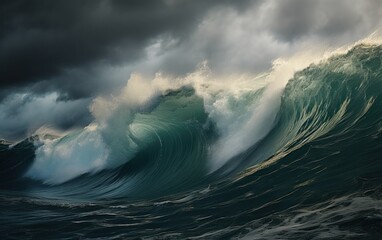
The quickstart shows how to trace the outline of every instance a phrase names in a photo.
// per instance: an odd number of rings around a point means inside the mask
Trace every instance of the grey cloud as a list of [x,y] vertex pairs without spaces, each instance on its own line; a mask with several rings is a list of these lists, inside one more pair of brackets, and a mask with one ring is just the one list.
[[[144,57],[144,49],[152,38],[165,33],[180,38],[190,31],[209,9],[216,5],[232,4],[228,1],[178,1],[160,0],[144,1],[130,0],[126,1],[114,0],[92,0],[78,1],[74,0],[62,1],[39,0],[35,1],[19,0],[5,1],[1,1],[0,33],[0,75],[1,81],[0,86],[4,88],[29,86],[37,82],[45,81],[45,85],[49,84],[51,89],[61,90],[61,82],[56,83],[57,76],[71,68],[86,68],[96,64],[114,65],[119,64],[128,64]],[[93,93],[84,91],[84,95],[71,91],[67,87],[65,94],[73,98],[88,97]],[[245,1],[231,5],[240,7]]]
[[378,1],[352,1],[344,0],[334,1],[324,0],[320,1],[288,0],[283,1],[273,0],[254,2],[244,10],[238,11],[228,7],[223,7],[209,12],[194,31],[189,34],[189,38],[178,42],[150,61],[144,61],[138,66],[139,71],[148,71],[155,72],[159,70],[172,73],[180,74],[194,70],[196,65],[202,61],[207,59],[212,70],[222,74],[236,72],[245,72],[256,73],[268,70],[272,65],[272,61],[280,57],[287,57],[295,53],[318,45],[336,47],[351,43],[367,36],[377,30],[382,30],[382,3]]
[[[173,0],[142,1],[132,0],[125,1],[117,0],[54,1],[44,0],[31,1],[21,0],[5,1],[1,2],[0,29],[0,73],[1,83],[0,98],[14,91],[22,91],[33,89],[36,93],[59,92],[63,99],[74,99],[90,97],[120,88],[122,81],[112,81],[99,78],[100,69],[128,66],[133,71],[149,72],[162,71],[178,74],[183,74],[193,70],[200,61],[207,60],[216,71],[225,70],[233,71],[249,70],[253,72],[267,69],[274,58],[284,55],[298,49],[294,46],[302,43],[323,41],[341,43],[363,37],[380,25],[382,4],[376,0],[363,1],[329,0],[314,1],[296,0],[274,1],[225,1],[209,0],[205,1]],[[148,47],[160,41],[160,47],[155,56],[149,56]]]
[[91,99],[86,99],[64,102],[56,102],[57,94],[52,94],[36,97],[29,94],[16,94],[4,100],[4,104],[0,105],[0,118],[2,122],[0,129],[1,137],[10,140],[18,140],[32,133],[42,126],[45,126],[60,130],[65,130],[73,127],[86,125],[92,120],[92,116],[88,111],[84,111],[90,103]]
[[287,0],[285,1],[273,1],[269,9],[269,14],[267,19],[264,23],[269,27],[269,31],[282,41],[291,41],[299,38],[311,32],[317,23],[316,19],[318,15],[316,11],[318,5],[318,1],[294,0]]
[[340,0],[336,1],[324,0],[318,1],[306,0],[287,0],[283,1],[269,1],[269,11],[264,22],[268,28],[268,31],[281,41],[290,42],[301,40],[301,38],[314,36],[318,38],[325,39],[340,37],[350,32],[354,35],[360,37],[360,33],[367,34],[371,29],[380,27],[382,3],[379,1],[358,1]]

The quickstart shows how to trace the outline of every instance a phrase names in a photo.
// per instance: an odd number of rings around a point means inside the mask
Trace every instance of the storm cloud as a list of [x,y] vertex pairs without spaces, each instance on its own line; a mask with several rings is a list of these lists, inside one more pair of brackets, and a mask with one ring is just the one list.
[[[212,71],[220,74],[237,73],[256,73],[268,70],[276,58],[285,57],[310,47],[319,45],[335,47],[350,43],[365,37],[375,31],[381,31],[382,3],[377,0],[356,1],[348,0],[331,1],[327,0],[313,1],[296,0],[242,1],[197,0],[153,0],[149,1],[131,0],[89,0],[79,1],[71,0],[61,1],[39,0],[5,0],[0,2],[0,108],[4,110],[0,116],[2,122],[10,123],[16,119],[23,119],[21,126],[12,124],[4,125],[0,133],[0,137],[20,137],[45,124],[66,128],[83,125],[90,121],[87,104],[96,96],[110,94],[125,85],[131,73],[136,72],[149,75],[158,72],[163,72],[174,75],[183,75],[193,71],[200,62],[207,61]],[[41,109],[55,109],[50,116],[37,116],[26,111],[40,101],[51,103],[41,105]],[[75,117],[63,121],[58,115],[72,111]],[[13,111],[4,111],[12,107]]]
[[[81,83],[91,83],[88,77],[83,77],[81,81],[74,81],[80,84],[79,88],[73,88],[65,86],[75,84],[66,77],[64,81],[57,75],[67,76],[69,71],[76,72],[68,75],[82,75],[81,71],[90,72],[95,65],[104,64],[128,64],[143,57],[145,48],[153,38],[159,35],[168,35],[177,38],[184,38],[192,29],[205,12],[215,5],[224,5],[224,2],[216,1],[124,1],[117,0],[107,1],[102,0],[68,1],[51,1],[47,0],[27,1],[2,1],[0,55],[0,75],[2,88],[20,87],[38,82],[43,82],[37,89],[56,90],[63,92],[73,98],[78,98],[91,95],[92,90],[82,89]],[[100,83],[103,89],[108,85]]]

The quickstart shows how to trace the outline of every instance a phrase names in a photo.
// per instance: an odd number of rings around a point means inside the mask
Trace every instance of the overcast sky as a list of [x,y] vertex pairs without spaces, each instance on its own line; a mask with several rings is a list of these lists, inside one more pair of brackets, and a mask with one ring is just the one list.
[[108,95],[124,86],[133,71],[149,76],[157,72],[180,76],[194,71],[199,63],[207,60],[212,72],[219,74],[242,73],[256,73],[265,71],[271,67],[272,61],[280,57],[286,57],[310,47],[319,46],[337,47],[363,38],[375,31],[382,31],[382,0],[269,0],[265,1],[235,0],[85,0],[64,0],[60,1],[44,0],[1,0],[0,5],[0,122],[0,138],[17,139],[24,137],[43,125],[65,130],[66,129],[87,124],[92,118],[88,108],[91,100],[100,95]]

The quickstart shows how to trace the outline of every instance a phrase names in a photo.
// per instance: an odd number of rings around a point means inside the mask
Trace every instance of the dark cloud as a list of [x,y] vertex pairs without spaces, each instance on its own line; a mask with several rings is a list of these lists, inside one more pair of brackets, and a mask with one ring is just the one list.
[[[71,84],[71,80],[65,83],[59,75],[63,73],[67,75],[68,69],[90,68],[95,64],[113,64],[127,63],[136,61],[144,56],[144,49],[154,37],[165,34],[172,35],[177,38],[184,37],[197,23],[209,9],[216,5],[225,5],[230,1],[191,1],[155,0],[149,1],[129,0],[125,1],[117,0],[86,0],[82,1],[72,0],[61,1],[39,0],[33,1],[23,0],[1,1],[0,36],[0,68],[1,88],[20,87],[44,81],[46,88],[62,92],[72,98],[87,97],[92,94],[92,91],[83,91],[66,86]],[[244,4],[244,0],[240,3],[234,3],[239,7]],[[88,84],[89,80],[81,79]],[[74,78],[79,78],[76,73]]]
[[[91,97],[103,92],[110,92],[121,87],[129,76],[113,81],[100,78],[98,69],[119,66],[129,66],[131,71],[137,70],[151,72],[160,71],[181,74],[191,71],[201,61],[208,60],[212,68],[230,70],[238,68],[255,71],[263,70],[269,67],[272,59],[285,53],[285,49],[280,49],[280,45],[295,43],[310,37],[332,40],[350,35],[365,36],[381,17],[381,3],[377,1],[349,1],[315,1],[295,0],[275,1],[161,0],[142,1],[138,0],[71,0],[61,1],[39,0],[3,0],[0,9],[0,100],[15,91],[22,92],[26,89],[41,94],[49,92],[57,92],[61,95],[60,99],[75,99]],[[151,63],[146,49],[160,39],[160,48],[156,53],[161,59]],[[279,46],[273,46],[276,39]]]

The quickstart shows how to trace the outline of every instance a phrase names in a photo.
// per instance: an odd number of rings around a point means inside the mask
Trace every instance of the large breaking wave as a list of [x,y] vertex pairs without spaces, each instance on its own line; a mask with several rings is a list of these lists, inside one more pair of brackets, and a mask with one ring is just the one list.
[[[318,221],[315,215],[306,214],[302,217],[267,220],[272,214],[286,215],[300,206],[315,209],[322,207],[314,204],[345,204],[347,196],[354,196],[356,200],[372,202],[380,197],[382,142],[382,46],[370,44],[359,44],[345,53],[337,54],[296,72],[290,65],[283,65],[272,72],[253,78],[246,76],[231,82],[223,79],[208,80],[208,70],[204,69],[183,79],[168,80],[159,74],[153,82],[148,82],[135,75],[120,95],[110,99],[98,98],[91,108],[96,120],[87,127],[59,137],[46,134],[35,136],[16,144],[1,142],[1,188],[15,191],[26,191],[33,196],[72,199],[145,199],[149,202],[160,197],[160,204],[179,204],[178,212],[186,211],[190,218],[196,217],[207,226],[199,234],[213,233],[215,237],[238,235],[250,238],[283,235],[283,228],[279,226],[272,231],[267,226],[292,224],[290,235],[303,237],[302,219]],[[335,230],[330,216],[323,226],[330,236],[345,236],[358,237],[364,233],[362,229],[340,228]],[[212,229],[216,221],[208,219],[212,214],[222,221],[219,229]],[[184,231],[185,236],[190,236],[199,231]],[[357,205],[352,209],[354,216],[358,216]],[[181,204],[192,206],[191,210],[185,210]],[[207,211],[208,206],[216,210],[215,214]],[[380,213],[380,205],[373,209]],[[257,229],[254,234],[247,229]],[[355,230],[354,234],[347,235],[349,231]],[[359,200],[366,195],[367,200]],[[320,223],[309,222],[315,226]],[[340,215],[337,220],[342,224]],[[223,226],[229,226],[223,231]]]

